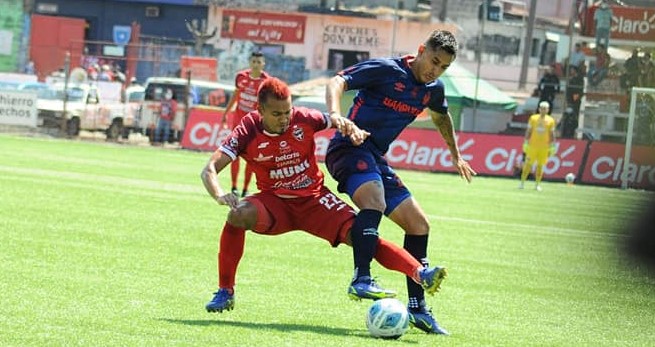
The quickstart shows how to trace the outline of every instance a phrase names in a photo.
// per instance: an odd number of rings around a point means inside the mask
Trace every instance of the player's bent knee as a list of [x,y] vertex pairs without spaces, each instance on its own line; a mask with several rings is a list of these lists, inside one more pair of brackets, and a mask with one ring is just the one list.
[[241,204],[236,208],[229,211],[227,218],[227,222],[237,227],[248,229],[252,229],[256,222],[257,218],[257,210],[253,205],[249,204]]

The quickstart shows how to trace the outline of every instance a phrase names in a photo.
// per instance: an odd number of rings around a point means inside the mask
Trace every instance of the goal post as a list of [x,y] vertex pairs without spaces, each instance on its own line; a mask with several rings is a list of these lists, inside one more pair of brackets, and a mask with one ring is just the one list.
[[651,88],[633,87],[630,96],[630,105],[628,121],[626,132],[626,139],[625,148],[621,178],[621,189],[627,189],[629,181],[629,168],[633,143],[634,139],[635,123],[638,117],[649,120],[646,122],[640,122],[640,125],[646,126],[646,129],[637,129],[641,132],[647,132],[647,139],[640,138],[640,142],[646,142],[640,144],[650,145],[654,145],[655,135],[655,88]]

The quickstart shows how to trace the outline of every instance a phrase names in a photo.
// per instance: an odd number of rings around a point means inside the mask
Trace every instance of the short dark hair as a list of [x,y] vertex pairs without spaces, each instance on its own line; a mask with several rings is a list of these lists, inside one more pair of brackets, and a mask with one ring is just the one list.
[[264,56],[262,52],[258,51],[254,52],[251,53],[251,58],[254,57],[262,57]]
[[283,100],[288,98],[292,95],[290,89],[286,83],[279,79],[274,77],[270,77],[265,79],[260,86],[258,90],[258,103],[262,105],[267,102],[269,97],[273,97],[279,100]]
[[433,51],[435,51],[440,48],[448,53],[456,56],[458,51],[458,43],[454,35],[450,31],[442,30],[434,30],[429,36],[425,42],[425,46]]

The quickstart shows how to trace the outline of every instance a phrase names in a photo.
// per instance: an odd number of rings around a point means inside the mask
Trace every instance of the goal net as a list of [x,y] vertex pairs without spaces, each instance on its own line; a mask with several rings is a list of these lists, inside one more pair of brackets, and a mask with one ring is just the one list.
[[633,146],[644,146],[655,147],[655,88],[641,88],[635,87],[631,89],[630,100],[630,105],[628,121],[626,132],[626,138],[625,149],[621,179],[621,189],[627,189],[630,181],[630,165]]

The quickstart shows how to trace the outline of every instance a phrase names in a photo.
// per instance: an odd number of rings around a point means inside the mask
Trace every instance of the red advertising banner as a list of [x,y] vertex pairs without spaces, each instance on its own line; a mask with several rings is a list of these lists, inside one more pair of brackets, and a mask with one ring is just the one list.
[[[582,177],[582,182],[586,183],[619,186],[621,185],[621,176],[623,172],[623,164],[625,146],[621,144],[598,142],[592,142],[589,151],[586,165]],[[633,146],[627,174],[629,182],[628,186],[632,188],[651,189],[655,189],[655,148],[651,147],[637,146]]]
[[217,81],[217,58],[212,58],[189,56],[182,56],[180,62],[180,78],[187,78],[187,73],[190,72],[192,80],[193,79],[211,81]]
[[211,108],[199,107],[192,107],[189,112],[189,117],[184,132],[182,140],[180,144],[182,148],[206,151],[215,151],[218,147],[223,139],[231,132],[227,129],[221,129],[220,124],[220,120],[224,112]]
[[307,17],[298,15],[271,13],[256,11],[255,12],[224,9],[223,14],[221,28],[221,37],[226,38],[246,40],[258,42],[273,43],[304,43],[304,37]]
[[[640,41],[648,41],[655,42],[655,8],[627,7],[611,6],[612,12],[612,24],[610,37],[614,39],[620,39]],[[595,36],[594,13],[598,7],[590,7],[587,11],[585,27],[585,34],[591,36]]]
[[[521,164],[523,136],[515,136],[472,133],[458,133],[458,143],[462,157],[481,175],[506,176],[513,176],[515,168]],[[386,158],[392,167],[400,169],[410,169],[424,171],[449,172],[455,172],[450,153],[447,146],[435,130],[408,128],[392,143],[387,153]],[[544,172],[547,178],[563,179],[566,174],[571,172],[577,174],[581,167],[587,141],[562,139],[558,141],[558,153],[550,158],[544,168]],[[324,160],[328,144],[334,130],[319,132],[315,136],[317,147],[317,159]]]
[[[579,183],[620,186],[620,179],[623,168],[624,145],[604,142],[564,139],[557,139],[557,153],[549,158],[544,170],[545,179],[563,180],[567,173],[582,174]],[[457,133],[457,140],[462,155],[480,175],[512,177],[521,164],[523,136],[470,133]],[[455,172],[450,152],[436,130],[409,128],[402,132],[389,148],[386,158],[391,166],[398,169],[408,169],[432,172]],[[220,127],[221,111],[204,108],[192,108],[181,144],[183,148],[206,151],[215,151],[223,140],[231,131]],[[655,189],[655,147],[633,147],[628,175],[631,188]],[[330,129],[315,134],[317,160],[324,161],[329,142],[335,131]],[[582,167],[586,152],[586,165]]]

